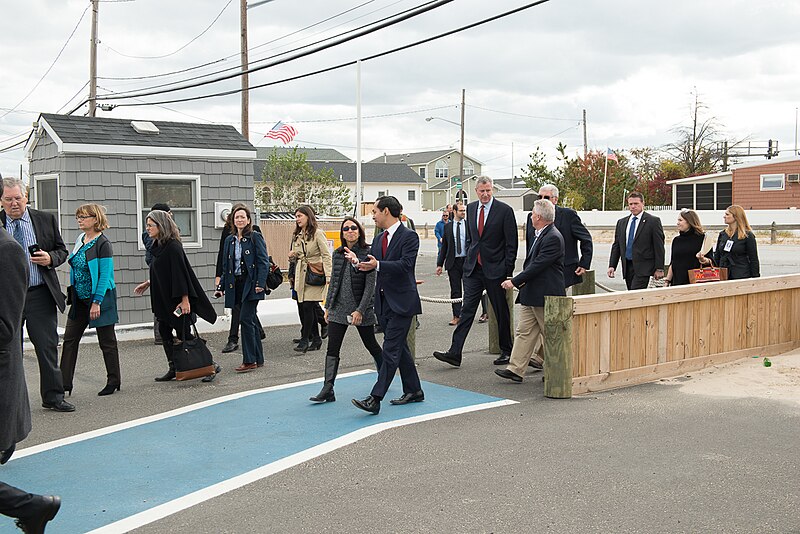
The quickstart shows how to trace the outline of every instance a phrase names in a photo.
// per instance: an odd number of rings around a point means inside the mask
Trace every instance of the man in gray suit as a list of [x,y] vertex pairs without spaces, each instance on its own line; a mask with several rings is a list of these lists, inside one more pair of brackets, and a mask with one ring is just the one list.
[[[14,238],[5,232],[0,232],[0,270],[3,274],[4,288],[4,299],[0,311],[0,464],[5,464],[12,456],[18,443],[26,438],[31,429],[31,416],[23,365],[21,337],[22,318],[28,289],[28,264],[26,254]],[[60,497],[34,495],[4,483],[0,481],[0,513],[7,516],[17,518],[17,525],[25,532],[43,532],[45,524],[54,518],[60,506]]]

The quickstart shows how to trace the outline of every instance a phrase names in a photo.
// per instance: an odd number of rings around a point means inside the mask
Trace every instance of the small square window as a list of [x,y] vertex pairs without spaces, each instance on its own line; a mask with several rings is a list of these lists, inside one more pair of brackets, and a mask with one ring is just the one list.
[[777,191],[784,190],[785,174],[761,174],[760,177],[760,191]]
[[139,207],[141,229],[144,229],[146,217],[153,205],[157,203],[165,203],[170,206],[172,216],[179,229],[184,245],[198,247],[202,245],[202,231],[200,205],[200,189],[199,176],[187,175],[151,175],[143,174],[137,175],[138,183],[138,194],[137,203]]
[[414,190],[408,190],[408,201],[415,201],[416,199],[416,191]]

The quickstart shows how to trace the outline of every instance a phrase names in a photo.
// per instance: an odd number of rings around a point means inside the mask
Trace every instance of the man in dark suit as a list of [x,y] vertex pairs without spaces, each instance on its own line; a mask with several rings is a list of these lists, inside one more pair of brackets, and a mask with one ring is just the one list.
[[643,289],[647,287],[651,276],[657,280],[664,278],[665,240],[662,224],[659,218],[644,211],[644,199],[642,194],[638,192],[631,192],[628,197],[628,207],[631,215],[620,219],[617,223],[607,273],[609,278],[614,278],[618,262],[622,259],[623,275],[628,289]]
[[366,261],[360,263],[357,256],[345,247],[346,257],[357,269],[364,271],[377,270],[375,294],[375,311],[384,333],[382,364],[378,372],[378,378],[369,396],[362,400],[352,399],[353,405],[372,414],[378,414],[381,403],[399,367],[403,388],[403,396],[389,401],[394,405],[402,405],[425,400],[419,377],[406,340],[413,317],[422,313],[421,303],[416,286],[415,268],[419,247],[419,238],[416,232],[405,227],[400,220],[402,206],[394,196],[384,196],[377,199],[373,207],[373,218],[377,226],[387,228],[373,242],[371,252]]
[[30,275],[23,318],[30,339],[34,346],[40,370],[40,387],[43,407],[61,412],[71,412],[76,409],[73,405],[65,401],[62,374],[58,366],[58,353],[57,310],[64,312],[65,302],[55,269],[66,261],[68,254],[59,231],[56,217],[51,214],[27,208],[27,191],[23,181],[16,179],[4,179],[0,202],[4,211],[0,214],[0,221],[5,229],[23,248],[25,252],[33,251],[28,256]]
[[[23,365],[21,337],[22,318],[28,289],[28,255],[7,232],[1,231],[0,236],[0,270],[3,274],[4,288],[4,299],[0,311],[0,464],[5,464],[12,456],[18,443],[27,437],[31,429],[31,416]],[[26,532],[43,532],[45,524],[55,516],[60,506],[60,497],[34,495],[0,481],[0,513],[17,519],[17,525]]]
[[[466,206],[458,202],[455,207],[453,220],[445,224],[442,234],[441,245],[437,259],[436,275],[440,277],[443,267],[447,271],[450,285],[450,299],[461,299],[463,293],[462,289],[464,265],[466,254],[466,224],[464,220],[466,215]],[[460,301],[452,303],[453,318],[448,324],[454,326],[458,324],[460,320],[462,305]]]
[[513,278],[502,283],[503,289],[519,288],[517,303],[521,304],[512,354],[507,368],[494,370],[498,376],[517,382],[521,382],[533,354],[534,369],[543,369],[543,355],[544,312],[545,296],[565,296],[563,268],[565,250],[563,238],[554,224],[555,214],[555,206],[546,199],[535,200],[531,215],[531,221],[535,234],[527,253],[522,272]]
[[502,282],[513,275],[518,247],[517,227],[513,209],[508,205],[493,198],[493,184],[491,178],[482,176],[477,179],[475,191],[478,199],[467,206],[467,252],[464,263],[464,296],[460,319],[453,334],[450,348],[445,352],[436,351],[432,354],[436,359],[457,367],[461,365],[463,346],[473,322],[484,289],[497,317],[501,355],[494,362],[496,366],[508,363],[513,343],[510,331],[510,315]]
[[[593,254],[593,244],[591,235],[582,222],[578,214],[574,210],[558,206],[559,190],[555,185],[546,184],[539,188],[538,198],[549,200],[555,205],[555,219],[554,224],[563,237],[565,249],[564,268],[565,287],[568,288],[582,281],[582,275],[590,268]],[[526,244],[528,251],[533,241],[535,229],[532,225],[532,213],[528,213],[526,228]],[[578,254],[578,242],[580,242],[580,258]]]

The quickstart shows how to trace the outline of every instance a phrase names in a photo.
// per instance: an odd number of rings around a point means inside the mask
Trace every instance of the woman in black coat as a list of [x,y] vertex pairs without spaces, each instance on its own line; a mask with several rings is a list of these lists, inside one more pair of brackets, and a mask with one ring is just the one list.
[[728,279],[730,280],[760,277],[760,266],[757,249],[756,239],[747,219],[744,209],[738,205],[732,205],[725,211],[724,218],[727,227],[720,232],[716,245],[704,255],[698,253],[698,258],[702,264],[710,264],[712,259],[707,256],[713,257],[714,266],[728,269]]
[[[134,294],[141,295],[150,287],[152,311],[159,321],[159,329],[169,366],[167,373],[154,379],[159,382],[173,380],[176,376],[173,358],[174,339],[183,339],[184,332],[188,333],[189,325],[194,324],[197,315],[212,324],[216,321],[217,315],[191,267],[181,244],[179,231],[171,216],[167,212],[156,210],[150,212],[146,218],[146,228],[153,241],[151,251],[153,258],[150,268],[150,279],[138,285],[134,290]],[[214,379],[214,374],[202,380],[208,382]],[[217,365],[217,373],[221,369]]]
[[333,388],[340,360],[340,349],[349,324],[355,326],[365,347],[373,357],[377,370],[382,364],[382,348],[375,338],[374,327],[376,320],[374,309],[374,297],[376,274],[375,270],[367,272],[354,269],[346,262],[344,254],[348,248],[365,262],[371,248],[365,243],[365,231],[359,222],[353,217],[345,217],[340,230],[341,245],[332,255],[332,274],[326,299],[325,319],[328,323],[328,343],[325,367],[325,381],[322,389],[317,395],[310,398],[311,402],[334,402],[335,397]]
[[[224,249],[227,238],[237,233],[233,220],[233,214],[244,204],[239,203],[234,204],[226,220],[226,223],[221,233],[216,265],[215,286],[217,290],[221,290],[221,284],[224,268]],[[232,308],[231,317],[231,322],[229,331],[228,340],[221,353],[229,353],[238,349],[239,341],[240,315],[241,306],[237,305]],[[257,329],[261,340],[265,339],[265,332],[256,314]],[[255,232],[261,233],[259,226],[253,223],[252,227]]]
[[702,251],[705,235],[704,231],[697,213],[691,210],[682,210],[678,217],[677,226],[679,233],[673,240],[671,251],[671,262],[665,279],[665,283],[672,286],[689,284],[689,270],[700,268],[700,263],[696,255]]
[[242,341],[243,363],[234,370],[238,372],[248,372],[264,365],[263,349],[260,336],[260,324],[257,317],[258,303],[265,298],[266,279],[270,268],[265,242],[261,234],[253,231],[251,211],[243,204],[237,204],[233,209],[231,215],[236,233],[227,237],[223,252],[223,278],[219,288],[215,293],[215,297],[225,295],[225,308],[240,309],[239,317],[242,329]]

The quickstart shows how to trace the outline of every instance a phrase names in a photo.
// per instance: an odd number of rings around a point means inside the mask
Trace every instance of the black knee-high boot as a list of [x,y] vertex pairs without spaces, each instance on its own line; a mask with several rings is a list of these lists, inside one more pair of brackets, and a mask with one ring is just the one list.
[[324,384],[321,390],[317,395],[310,398],[311,402],[335,402],[334,385],[335,379],[338,372],[338,368],[340,359],[336,356],[326,355],[325,376]]

